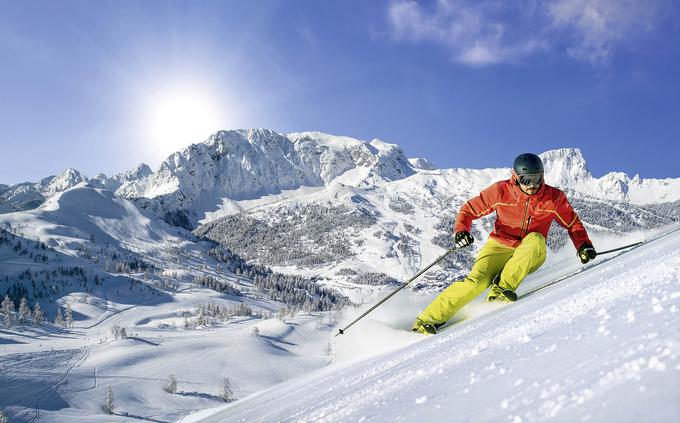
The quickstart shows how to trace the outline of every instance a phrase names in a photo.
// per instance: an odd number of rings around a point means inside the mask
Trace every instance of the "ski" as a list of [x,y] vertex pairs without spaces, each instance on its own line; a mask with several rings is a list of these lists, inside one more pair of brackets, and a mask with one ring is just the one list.
[[[628,249],[612,257],[606,258],[587,266],[585,266],[577,270],[563,275],[546,283],[541,284],[526,291],[518,295],[518,301],[526,298],[563,281],[606,263],[611,260],[633,251],[642,246],[651,243],[675,232],[680,231],[680,226],[668,232],[662,234],[652,239],[627,246],[605,251],[598,254],[603,254],[618,251],[627,248]],[[438,329],[436,334],[439,334],[465,321],[466,320],[460,320],[454,322],[445,324]],[[486,314],[487,316],[503,309],[499,309]]]
[[646,243],[642,242],[630,247],[630,249],[611,257],[603,259],[597,262],[561,276],[551,281],[532,288],[522,294],[518,295],[518,300],[528,297],[544,289],[570,278],[574,276],[578,275],[591,269],[601,265],[613,259],[629,252],[645,244]]
[[642,246],[648,244],[680,230],[680,227],[667,232],[647,241],[643,241],[627,246],[605,251],[597,254],[599,255],[618,251],[627,248],[628,249],[616,255],[599,261],[559,277],[547,283],[534,287],[518,296],[518,300],[528,297],[542,290],[565,280],[603,264],[615,258],[633,251]]

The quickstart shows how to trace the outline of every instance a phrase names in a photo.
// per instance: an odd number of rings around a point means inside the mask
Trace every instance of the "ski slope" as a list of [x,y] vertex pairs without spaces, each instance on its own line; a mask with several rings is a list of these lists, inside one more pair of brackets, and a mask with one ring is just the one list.
[[[429,337],[407,333],[402,321],[390,327],[375,320],[356,324],[346,335],[337,338],[337,351],[343,351],[343,346],[365,342],[390,343],[397,348],[369,358],[345,360],[227,405],[188,416],[182,422],[261,422],[284,421],[308,422],[463,421],[467,422],[596,421],[628,421],[667,422],[680,420],[680,244],[680,232],[675,231],[536,293],[515,304],[493,309],[475,303],[466,312],[476,316],[455,325],[437,336]],[[571,263],[548,266],[527,279],[525,289],[559,276],[575,265]],[[394,301],[403,310],[405,296]]]
[[[507,177],[508,169],[423,170],[402,179],[379,179],[372,163],[390,163],[383,160],[349,168],[329,168],[336,177],[323,184],[268,190],[240,198],[195,197],[206,208],[206,220],[242,212],[260,218],[281,214],[287,220],[297,206],[324,204],[364,207],[376,217],[376,223],[347,236],[355,255],[312,266],[281,265],[274,271],[316,278],[366,306],[355,310],[347,308],[342,322],[335,322],[340,312],[302,313],[282,321],[256,314],[187,327],[184,315],[196,320],[197,306],[211,303],[233,308],[243,303],[271,317],[284,305],[254,290],[253,281],[238,275],[208,253],[213,244],[199,240],[182,228],[172,227],[157,216],[149,204],[130,200],[72,178],[37,209],[0,215],[0,227],[14,235],[12,243],[0,244],[0,279],[11,281],[30,270],[39,284],[41,271],[78,267],[86,272],[89,285],[74,279],[41,301],[48,320],[53,322],[57,305],[73,307],[74,325],[68,328],[50,324],[0,325],[0,409],[12,421],[88,422],[97,421],[201,421],[378,421],[430,419],[534,421],[556,416],[564,421],[588,417],[607,421],[621,416],[655,421],[678,420],[679,393],[671,381],[677,378],[677,270],[677,241],[660,248],[672,235],[612,258],[608,256],[581,267],[571,245],[548,256],[548,261],[519,288],[527,298],[509,307],[472,302],[437,338],[425,338],[408,330],[413,320],[448,280],[443,271],[424,275],[415,291],[403,290],[341,337],[331,336],[394,288],[356,283],[352,274],[383,272],[404,281],[443,252],[434,241],[453,212],[454,201],[462,201],[494,181]],[[597,201],[584,203],[601,214],[587,228],[599,251],[638,241],[669,218],[637,208],[629,209]],[[197,276],[211,276],[239,290],[244,296],[201,288],[194,282]],[[149,265],[150,271],[116,270],[117,262],[138,260]],[[566,169],[567,158],[581,154],[560,150],[552,155],[552,167]],[[114,391],[114,415],[104,414],[102,407],[108,385]],[[225,377],[230,380],[234,401],[223,411],[222,390]],[[203,187],[201,176],[178,171],[188,186]],[[174,395],[163,390],[172,374],[180,385]],[[376,141],[367,152],[397,151]],[[574,274],[557,285],[536,291],[547,282]],[[114,328],[126,328],[128,339],[117,339]],[[636,225],[615,216],[629,212]],[[394,175],[398,167],[386,166],[383,176]],[[482,241],[490,229],[478,222]],[[48,255],[44,263],[31,255],[35,253]],[[338,233],[353,228],[330,225]],[[161,179],[153,189],[169,188]],[[28,254],[15,249],[19,240]],[[105,282],[93,286],[95,275]],[[628,233],[636,227],[645,233]],[[38,250],[39,241],[49,249]],[[570,180],[557,175],[555,181]]]
[[[184,229],[171,227],[129,201],[103,190],[78,186],[53,196],[40,209],[0,215],[0,228],[12,228],[14,241],[0,245],[0,293],[7,289],[6,274],[13,279],[22,271],[36,272],[79,266],[87,276],[87,284],[70,278],[64,286],[51,279],[61,292],[40,299],[47,321],[54,321],[57,305],[72,307],[74,320],[72,328],[47,323],[37,325],[30,321],[7,326],[0,320],[0,411],[12,422],[90,422],[139,420],[169,422],[196,411],[225,403],[221,396],[224,378],[229,378],[234,398],[241,398],[328,364],[327,336],[330,329],[327,313],[301,315],[285,320],[260,318],[256,315],[230,317],[187,328],[185,322],[195,320],[195,307],[209,303],[232,308],[245,304],[257,312],[276,313],[282,304],[255,295],[251,279],[237,276],[207,253],[209,247],[192,239]],[[106,263],[114,251],[120,257],[137,257],[158,266],[157,271],[118,273],[106,270]],[[191,282],[196,275],[210,275],[239,289],[244,295],[216,292]],[[41,251],[50,258],[45,262],[35,260],[27,254],[18,254],[13,247],[17,241],[32,252]],[[114,414],[105,414],[102,407],[108,385],[114,392]],[[163,391],[171,374],[175,376],[178,386],[175,394]],[[123,339],[114,334],[114,327],[126,328],[127,338]],[[33,250],[38,241],[54,247],[48,250]],[[92,280],[96,274],[104,281],[98,286]]]

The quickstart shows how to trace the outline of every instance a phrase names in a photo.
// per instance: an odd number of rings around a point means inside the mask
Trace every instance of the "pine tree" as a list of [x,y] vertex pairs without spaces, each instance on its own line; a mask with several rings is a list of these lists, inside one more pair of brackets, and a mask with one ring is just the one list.
[[256,326],[254,326],[252,330],[252,334],[257,337],[259,336],[260,332],[259,328]]
[[55,317],[54,324],[58,326],[64,326],[64,322],[61,311],[61,307],[59,306],[57,306],[57,312]]
[[65,322],[64,322],[66,327],[72,327],[73,325],[73,317],[72,310],[70,304],[67,304],[66,308],[65,317]]
[[15,305],[13,301],[6,295],[3,300],[1,306],[0,304],[0,309],[4,315],[4,323],[5,327],[9,328],[13,326]]
[[286,323],[287,312],[286,308],[282,308],[278,310],[277,316],[278,318],[281,322]]
[[177,390],[177,382],[176,378],[174,374],[170,374],[168,382],[166,385],[163,389],[164,391],[169,393],[171,394],[175,394]]
[[28,317],[30,317],[30,310],[28,306],[27,305],[27,301],[25,297],[22,297],[19,307],[18,319],[20,324],[23,324]]
[[106,413],[109,414],[113,414],[114,410],[114,400],[113,391],[110,385],[108,385],[105,394],[105,400],[103,408]]
[[202,306],[199,306],[198,313],[196,321],[197,326],[205,326],[206,322],[206,320],[204,314],[204,310]]
[[233,392],[231,388],[231,384],[229,378],[224,377],[223,387],[223,391],[221,397],[225,402],[229,402],[229,401],[233,400]]
[[34,307],[33,316],[36,324],[41,325],[44,319],[44,318],[41,307],[39,303],[36,303]]

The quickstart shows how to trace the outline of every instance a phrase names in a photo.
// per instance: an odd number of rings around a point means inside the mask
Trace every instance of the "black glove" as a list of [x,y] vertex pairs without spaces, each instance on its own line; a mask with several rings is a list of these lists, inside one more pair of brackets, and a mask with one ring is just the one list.
[[597,254],[592,244],[586,242],[577,250],[577,255],[581,261],[582,264],[586,264],[589,261],[597,256]]
[[474,239],[471,234],[467,231],[462,231],[457,233],[456,233],[454,237],[454,242],[457,248],[461,248],[469,245],[473,243]]

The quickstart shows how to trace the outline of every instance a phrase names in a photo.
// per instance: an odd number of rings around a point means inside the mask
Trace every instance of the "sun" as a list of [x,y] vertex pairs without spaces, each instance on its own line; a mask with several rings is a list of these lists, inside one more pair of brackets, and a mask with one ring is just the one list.
[[191,144],[203,141],[211,134],[221,129],[223,125],[224,114],[219,104],[211,96],[199,89],[193,88],[173,88],[154,96],[147,102],[148,120],[148,135],[154,150],[165,155],[175,152]]

